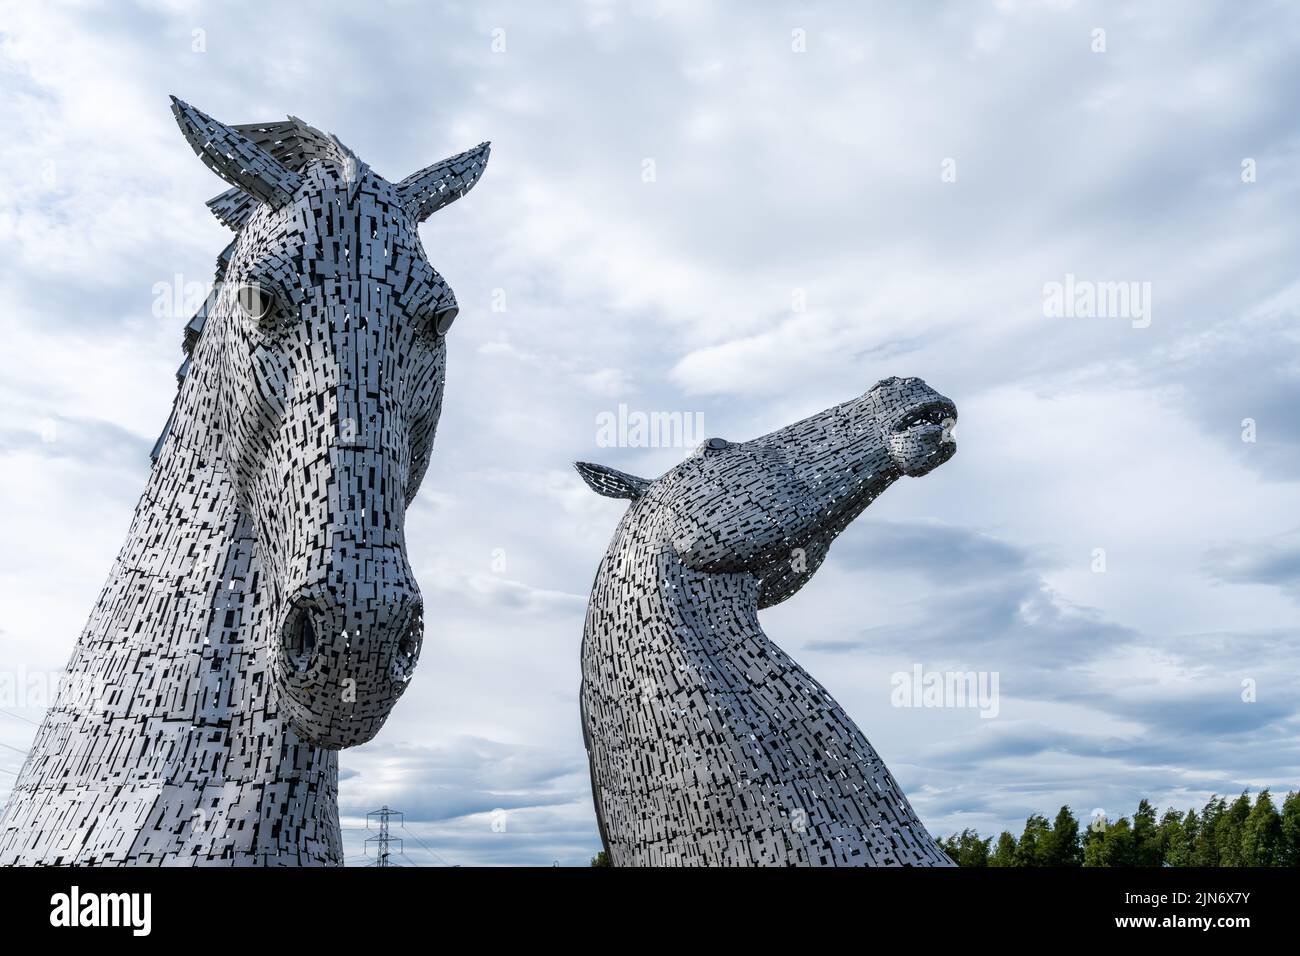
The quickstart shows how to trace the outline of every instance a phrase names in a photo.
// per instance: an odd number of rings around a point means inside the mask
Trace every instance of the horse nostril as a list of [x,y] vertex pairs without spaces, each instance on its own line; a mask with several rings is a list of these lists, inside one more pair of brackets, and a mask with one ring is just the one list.
[[286,633],[285,648],[290,662],[295,670],[300,673],[307,670],[313,657],[316,644],[316,637],[310,614],[306,609],[297,611],[296,620],[291,621]]
[[440,336],[445,336],[449,330],[453,322],[458,315],[458,308],[455,304],[441,309],[435,313],[434,322],[436,333]]
[[410,618],[398,643],[392,666],[392,676],[395,681],[404,682],[410,679],[417,661],[422,641],[423,626],[422,605],[417,604],[412,610]]

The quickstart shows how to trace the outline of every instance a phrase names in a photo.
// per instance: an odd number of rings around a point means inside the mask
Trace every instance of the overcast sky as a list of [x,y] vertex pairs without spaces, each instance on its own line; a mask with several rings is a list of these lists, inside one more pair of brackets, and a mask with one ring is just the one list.
[[[362,852],[365,812],[384,804],[406,811],[406,855],[415,862],[583,864],[599,848],[578,718],[579,648],[589,585],[625,504],[592,495],[568,464],[579,458],[654,477],[682,458],[685,448],[599,447],[597,417],[619,410],[701,413],[705,435],[743,441],[859,394],[886,375],[918,375],[959,405],[958,455],[929,477],[899,481],[842,536],[811,585],[762,617],[767,634],[829,688],[872,741],[932,832],[1020,830],[1028,812],[1130,813],[1140,796],[1185,809],[1215,793],[1300,786],[1300,332],[1300,130],[1300,11],[1277,3],[818,3],[326,4],[152,2],[95,8],[0,2],[0,508],[0,666],[16,674],[62,668],[122,541],[172,401],[185,315],[156,315],[156,284],[207,281],[229,234],[202,205],[225,186],[195,158],[171,119],[169,92],[230,124],[298,117],[335,134],[390,180],[489,138],[492,162],[475,191],[422,226],[425,247],[462,306],[450,338],[446,400],[432,463],[406,529],[411,559],[425,594],[428,635],[414,683],[375,742],[341,754],[341,799],[350,863]],[[914,669],[997,673],[999,710],[892,707],[891,675]],[[1148,288],[1144,314],[1051,316],[1043,287],[1067,278]],[[36,727],[0,713],[0,743],[25,750]],[[0,746],[0,798],[22,757]]]

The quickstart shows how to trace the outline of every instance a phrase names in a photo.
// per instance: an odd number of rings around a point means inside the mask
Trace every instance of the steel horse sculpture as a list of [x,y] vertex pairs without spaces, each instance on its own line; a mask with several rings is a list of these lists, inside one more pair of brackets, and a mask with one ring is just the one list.
[[238,235],[219,259],[216,290],[187,328],[178,394],[125,543],[73,652],[59,698],[44,719],[0,824],[0,864],[339,865],[343,857],[337,811],[337,750],[372,739],[407,685],[419,655],[423,630],[421,597],[406,556],[403,519],[428,465],[441,407],[447,332],[458,310],[451,290],[429,263],[416,232],[420,221],[465,194],[481,176],[490,153],[486,143],[390,184],[340,142],[292,117],[285,122],[228,127],[173,97],[173,112],[188,142],[206,165],[233,186],[208,205]]
[[951,862],[920,822],[894,779],[867,739],[827,691],[763,634],[757,611],[788,599],[813,576],[835,537],[898,477],[924,475],[954,455],[955,405],[916,378],[889,378],[859,397],[755,440],[739,443],[711,438],[683,462],[653,482],[598,465],[576,464],[585,481],[601,495],[632,499],[596,575],[583,632],[581,706],[598,822],[611,865],[946,866]]

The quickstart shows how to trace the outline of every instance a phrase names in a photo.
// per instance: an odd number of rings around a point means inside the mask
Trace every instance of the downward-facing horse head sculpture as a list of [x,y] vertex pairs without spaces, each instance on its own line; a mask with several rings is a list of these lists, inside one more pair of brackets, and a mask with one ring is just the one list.
[[859,397],[755,440],[735,444],[715,437],[657,480],[650,481],[597,465],[578,463],[578,470],[594,491],[632,500],[596,575],[585,624],[582,652],[582,716],[600,832],[613,865],[950,865],[867,739],[825,689],[764,635],[756,612],[790,597],[812,577],[837,535],[898,477],[925,475],[953,455],[956,406],[916,378],[889,378]]
[[337,140],[299,121],[230,127],[173,98],[173,113],[202,161],[234,186],[208,204],[238,235],[219,260],[216,290],[187,328],[178,395],[127,538],[67,667],[68,680],[39,730],[0,826],[0,864],[340,864],[336,750],[371,740],[404,690],[419,656],[423,628],[421,597],[405,553],[404,517],[428,464],[441,407],[447,331],[458,310],[452,292],[425,257],[417,224],[470,189],[484,171],[488,143],[390,184]]

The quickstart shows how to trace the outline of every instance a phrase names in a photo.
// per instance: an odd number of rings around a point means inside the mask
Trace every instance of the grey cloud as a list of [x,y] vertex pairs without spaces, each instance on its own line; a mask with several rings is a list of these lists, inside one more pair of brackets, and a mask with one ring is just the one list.
[[1137,637],[1132,630],[1108,620],[1096,609],[1074,605],[1049,588],[1041,575],[1051,565],[1029,550],[972,529],[926,521],[903,522],[863,520],[862,526],[836,540],[828,560],[859,573],[905,573],[913,583],[908,590],[912,615],[901,624],[863,629],[858,640],[815,640],[804,646],[813,651],[840,653],[859,647],[922,654],[950,651],[983,662],[980,669],[996,669],[995,665],[1015,663],[1019,667],[1051,666],[1085,660]]
[[347,787],[341,790],[340,805],[356,809],[359,796],[374,787],[373,774],[391,775],[395,770],[402,781],[394,795],[411,820],[444,820],[503,807],[507,809],[572,802],[577,792],[572,786],[574,777],[586,768],[570,754],[557,754],[541,748],[507,744],[483,738],[460,737],[435,745],[379,743],[343,757],[341,765],[348,768]]
[[852,534],[842,536],[832,545],[831,560],[866,570],[910,571],[921,575],[932,582],[963,584],[1023,571],[1030,566],[1032,556],[1025,550],[974,529],[952,526],[936,521],[915,521],[909,522],[877,520],[864,516],[854,527]]
[[864,649],[870,646],[868,641],[842,640],[812,640],[804,643],[803,648],[808,651],[830,654],[844,654]]
[[78,416],[55,415],[38,418],[33,416],[18,426],[0,427],[0,456],[16,453],[36,454],[44,457],[73,459],[83,464],[94,466],[134,467],[147,460],[153,441],[133,433],[113,422]]
[[1218,544],[1208,549],[1205,558],[1207,572],[1219,582],[1263,585],[1279,588],[1294,600],[1300,601],[1300,529],[1294,529],[1266,539]]

